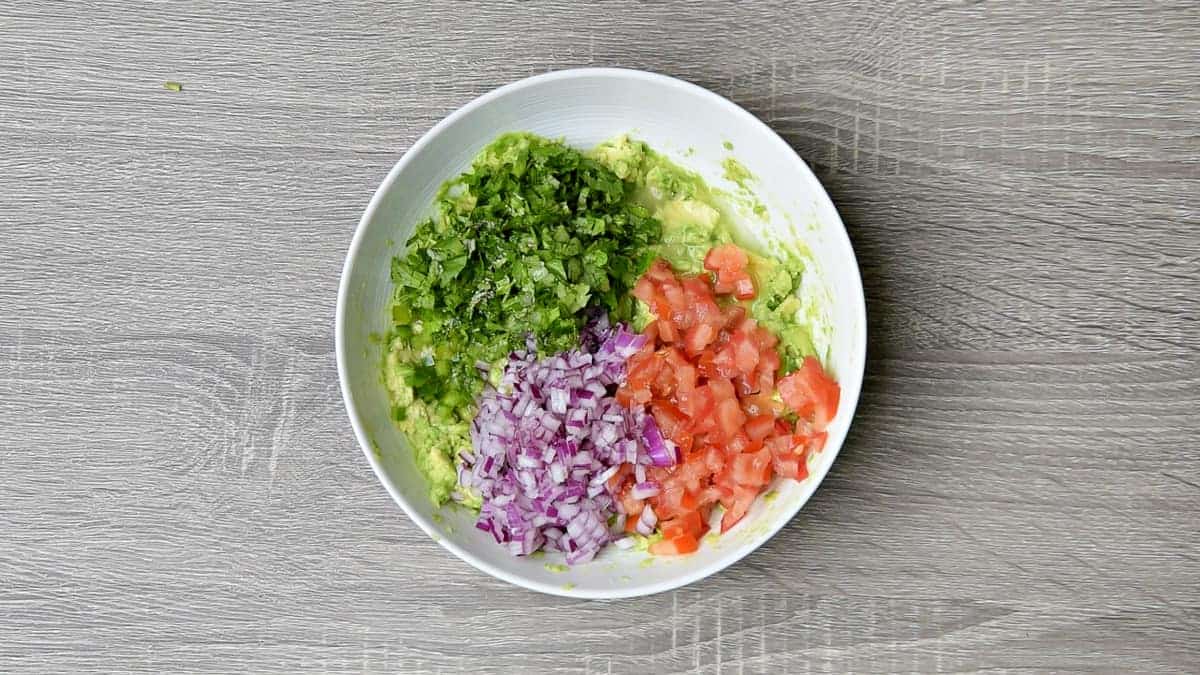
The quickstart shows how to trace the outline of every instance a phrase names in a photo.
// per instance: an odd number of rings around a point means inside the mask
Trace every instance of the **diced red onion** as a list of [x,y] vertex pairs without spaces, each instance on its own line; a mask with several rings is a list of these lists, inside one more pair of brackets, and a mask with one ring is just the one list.
[[655,481],[646,481],[637,483],[631,488],[630,496],[638,500],[644,500],[659,494],[661,489],[660,484]]
[[637,532],[647,537],[652,534],[657,523],[657,517],[651,506],[647,505],[643,509],[639,517],[635,528]]
[[646,415],[644,425],[642,429],[642,438],[651,461],[656,466],[664,467],[674,465],[677,460],[673,444],[663,438],[652,415]]
[[[640,349],[645,339],[621,325],[611,328],[605,320],[595,322],[583,335],[584,350],[569,351],[538,361],[533,340],[527,341],[527,350],[511,353],[497,389],[488,385],[479,401],[478,413],[470,428],[473,450],[460,471],[459,482],[481,496],[482,505],[476,527],[490,533],[514,555],[527,555],[541,548],[565,552],[568,565],[588,561],[616,535],[609,532],[608,519],[621,508],[606,484],[624,463],[634,463],[643,492],[651,488],[645,480],[645,464],[668,465],[651,455],[648,438],[666,446],[657,429],[648,435],[645,426],[654,422],[643,410],[627,411],[608,394],[608,387],[624,381],[626,359]],[[641,519],[651,519],[649,531],[654,531],[654,513],[646,508]],[[615,520],[623,527],[624,515]]]

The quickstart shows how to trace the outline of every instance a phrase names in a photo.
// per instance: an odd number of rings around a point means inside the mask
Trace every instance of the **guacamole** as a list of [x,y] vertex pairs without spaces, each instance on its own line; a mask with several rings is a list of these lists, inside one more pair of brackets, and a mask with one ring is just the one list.
[[[677,166],[642,143],[621,135],[585,153],[531,134],[505,134],[484,149],[467,172],[443,185],[435,205],[436,215],[417,226],[404,251],[392,261],[392,324],[385,342],[383,378],[391,399],[394,420],[411,443],[416,465],[428,481],[430,500],[439,505],[452,499],[478,507],[479,499],[458,486],[460,458],[472,450],[470,424],[486,373],[495,385],[510,351],[524,348],[527,333],[533,335],[540,353],[555,353],[576,345],[589,307],[605,310],[613,322],[627,321],[638,331],[654,318],[647,306],[631,297],[629,290],[652,260],[662,257],[681,273],[702,273],[705,254],[715,245],[734,242],[747,251],[758,296],[748,306],[755,319],[778,336],[783,371],[793,371],[806,355],[816,354],[798,293],[806,267],[803,255],[737,235],[733,212],[739,198],[711,189],[699,175]],[[754,176],[730,157],[724,165],[742,192]],[[761,216],[766,212],[755,199],[749,211]]]

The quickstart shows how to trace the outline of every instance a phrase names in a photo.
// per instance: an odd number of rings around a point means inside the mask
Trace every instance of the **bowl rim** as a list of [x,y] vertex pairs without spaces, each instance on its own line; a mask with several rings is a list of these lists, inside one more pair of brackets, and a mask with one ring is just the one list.
[[849,421],[853,421],[861,394],[866,362],[866,306],[860,268],[850,239],[840,215],[824,187],[806,163],[787,142],[767,124],[738,104],[704,87],[675,77],[642,70],[612,67],[586,67],[559,70],[524,78],[488,91],[455,110],[428,130],[401,156],[374,193],[357,224],[343,265],[335,312],[335,353],[341,394],[358,444],[377,478],[394,500],[426,535],[475,569],[517,586],[550,595],[586,599],[619,599],[651,595],[676,589],[715,574],[735,564],[775,536],[809,501],[833,465],[849,431],[841,437],[835,447],[826,447],[822,453],[832,455],[821,471],[812,473],[813,489],[784,517],[778,518],[765,529],[765,536],[757,537],[726,560],[647,586],[614,587],[605,591],[571,588],[520,577],[494,566],[438,534],[433,524],[423,517],[388,479],[381,462],[371,450],[371,444],[352,396],[347,376],[346,316],[352,263],[357,258],[367,225],[396,180],[421,149],[458,120],[494,100],[522,89],[552,81],[585,77],[639,80],[688,92],[702,97],[728,110],[745,123],[767,132],[775,145],[790,158],[796,170],[818,187],[820,205],[827,208],[836,220],[836,244],[845,249],[853,266],[857,315],[859,347],[851,362],[857,372],[842,374],[858,383],[852,400],[844,400],[843,405],[849,404]]

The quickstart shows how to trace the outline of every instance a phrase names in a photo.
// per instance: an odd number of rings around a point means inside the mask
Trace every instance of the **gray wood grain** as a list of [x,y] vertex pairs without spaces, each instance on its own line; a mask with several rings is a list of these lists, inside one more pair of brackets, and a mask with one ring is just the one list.
[[[1195,3],[706,3],[472,4],[216,0],[192,3],[3,3],[0,19],[0,671],[251,671],[566,672],[1200,671],[1200,14]],[[456,561],[409,522],[378,485],[357,449],[337,392],[331,324],[340,266],[358,215],[383,174],[424,130],[474,95],[531,73],[586,64],[634,66],[682,76],[734,99],[772,124],[816,169],[845,217],[862,264],[870,311],[870,364],[862,405],[843,455],[811,503],[768,545],[724,573],[668,595],[609,604],[545,597],[501,584]]]

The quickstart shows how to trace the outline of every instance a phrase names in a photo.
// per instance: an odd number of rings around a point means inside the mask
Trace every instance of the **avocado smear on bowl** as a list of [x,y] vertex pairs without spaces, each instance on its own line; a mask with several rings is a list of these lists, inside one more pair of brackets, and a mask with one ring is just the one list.
[[798,292],[806,264],[804,254],[759,251],[752,240],[739,236],[726,199],[695,173],[679,167],[641,142],[622,135],[583,153],[560,142],[525,133],[502,134],[479,153],[468,171],[442,185],[435,202],[433,216],[417,225],[404,250],[392,260],[393,293],[391,323],[385,342],[382,370],[395,421],[410,443],[417,467],[428,481],[430,498],[437,506],[452,500],[476,509],[480,498],[459,485],[459,466],[472,447],[470,427],[485,380],[496,386],[509,353],[524,349],[529,335],[543,353],[555,353],[577,346],[591,307],[603,310],[613,322],[627,322],[639,331],[652,317],[647,306],[631,296],[629,290],[654,259],[663,258],[681,273],[701,273],[705,253],[715,245],[732,242],[747,250],[758,296],[748,305],[756,320],[778,336],[783,372],[792,371],[805,356],[817,354]]

